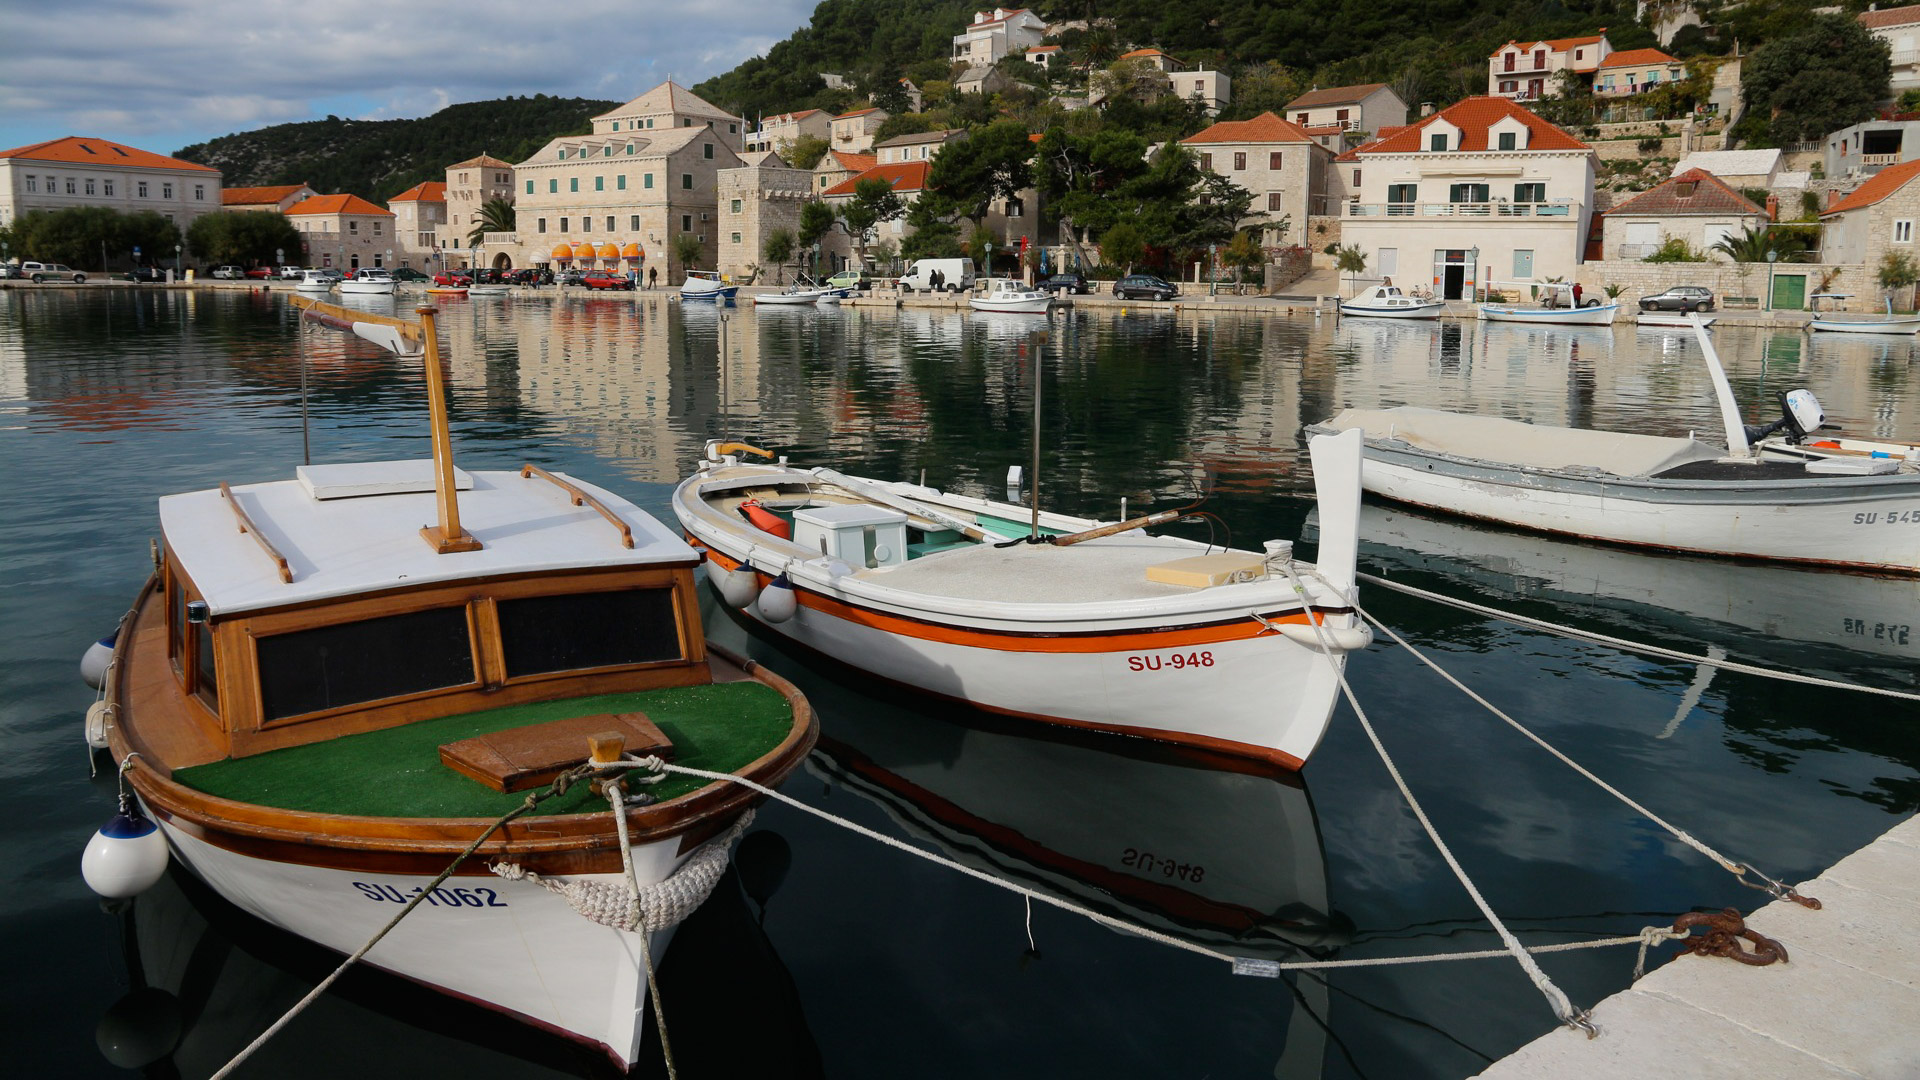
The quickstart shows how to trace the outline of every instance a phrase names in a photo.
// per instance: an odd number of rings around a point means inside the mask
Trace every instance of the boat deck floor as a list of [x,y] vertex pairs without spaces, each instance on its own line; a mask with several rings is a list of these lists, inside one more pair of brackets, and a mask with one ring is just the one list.
[[1192,596],[1196,589],[1147,580],[1146,569],[1152,565],[1202,554],[1202,549],[1167,539],[1135,534],[1101,538],[1066,547],[1024,543],[1002,548],[983,544],[947,551],[892,567],[860,571],[855,578],[922,595],[969,600],[1046,604],[1107,602]]
[[1823,480],[1860,479],[1859,475],[1810,472],[1802,461],[1769,461],[1756,462],[1736,461],[1699,461],[1689,462],[1657,473],[1653,478],[1662,480],[1759,481],[1785,481],[1808,482]]
[[[717,772],[737,771],[777,747],[791,731],[795,719],[784,695],[761,682],[746,681],[562,699],[436,718],[393,728],[175,770],[175,781],[220,798],[292,810],[344,815],[411,818],[496,818],[523,802],[526,794],[495,791],[441,763],[438,748],[444,743],[565,718],[616,712],[642,712],[672,740],[674,763]],[[585,785],[577,785],[567,793],[541,803],[535,815],[595,812],[607,805]],[[664,802],[707,784],[699,778],[671,776],[646,790]]]

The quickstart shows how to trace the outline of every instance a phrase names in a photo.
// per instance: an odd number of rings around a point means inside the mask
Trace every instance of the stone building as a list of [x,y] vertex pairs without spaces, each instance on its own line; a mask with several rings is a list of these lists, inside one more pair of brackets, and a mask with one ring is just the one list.
[[817,195],[878,164],[877,156],[872,154],[859,154],[830,151],[821,158],[812,171],[814,178],[812,190]]
[[1297,125],[1268,111],[1251,120],[1219,122],[1181,141],[1183,146],[1198,156],[1200,167],[1225,177],[1254,196],[1245,225],[1261,226],[1266,244],[1299,244],[1309,215],[1323,212],[1325,176],[1334,155]]
[[763,118],[759,124],[746,135],[743,153],[768,152],[783,154],[800,138],[810,136],[824,141],[830,138],[831,117],[821,109],[806,109]]
[[897,164],[912,161],[930,161],[948,144],[965,139],[968,133],[963,129],[945,129],[937,131],[897,136],[876,144],[873,149],[876,164]]
[[1856,190],[1829,206],[1821,215],[1823,230],[1821,262],[1836,264],[1863,264],[1873,271],[1889,253],[1900,253],[1920,260],[1920,250],[1915,243],[1915,224],[1920,217],[1920,160],[1887,166],[1866,180]]
[[830,123],[830,146],[833,150],[848,153],[864,154],[870,152],[874,141],[874,134],[889,117],[887,112],[878,108],[870,107],[842,114],[833,118]]
[[971,23],[961,33],[954,36],[951,60],[971,66],[990,67],[1009,54],[1023,54],[1030,47],[1039,45],[1047,31],[1047,24],[1030,10],[994,8],[991,12],[976,12]]
[[717,145],[724,146],[736,155],[744,149],[744,120],[708,102],[676,83],[668,80],[617,108],[592,119],[592,135],[616,135],[640,132],[659,133],[661,129],[712,126]]
[[1706,253],[1710,259],[1727,260],[1727,256],[1712,251],[1721,240],[1744,233],[1747,229],[1769,223],[1767,211],[1712,174],[1699,169],[1690,169],[1651,189],[1615,205],[1602,219],[1603,259],[1639,259],[1656,253],[1668,240],[1682,240],[1695,252]]
[[781,266],[771,266],[763,252],[769,235],[780,228],[798,233],[802,205],[811,198],[811,171],[788,167],[779,157],[770,154],[752,155],[739,167],[716,171],[719,217],[718,270],[734,280],[745,280],[756,266],[760,267],[758,281],[780,283],[791,280],[792,259]]
[[439,181],[425,181],[388,200],[388,208],[395,216],[394,230],[401,241],[396,256],[398,266],[434,270],[442,268],[439,258],[438,229],[447,222],[446,185]]
[[0,152],[0,226],[8,226],[19,217],[37,210],[55,211],[80,206],[103,206],[125,213],[154,210],[184,231],[198,216],[222,210],[222,179],[219,170],[98,138],[70,136]]
[[1288,103],[1284,112],[1295,124],[1308,129],[1329,127],[1371,138],[1383,129],[1406,125],[1408,105],[1387,84],[1373,83],[1314,89]]
[[515,201],[512,163],[484,154],[447,167],[444,184],[445,214],[444,221],[434,227],[441,258],[446,266],[464,266],[469,258],[469,237],[481,208],[486,202],[498,198],[511,203]]
[[1570,72],[1588,86],[1601,64],[1612,51],[1603,29],[1599,35],[1527,42],[1510,41],[1490,56],[1488,94],[1525,101],[1546,96],[1556,91],[1555,78],[1563,72]]
[[287,211],[287,218],[301,234],[303,248],[302,265],[319,268],[335,268],[345,271],[362,267],[393,267],[402,245],[395,233],[395,214],[355,195],[326,195],[307,198]]

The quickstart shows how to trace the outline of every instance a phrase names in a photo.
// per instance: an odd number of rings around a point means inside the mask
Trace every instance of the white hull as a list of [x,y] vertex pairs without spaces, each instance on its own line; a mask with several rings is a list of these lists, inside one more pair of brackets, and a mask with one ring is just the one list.
[[1920,316],[1855,320],[1835,317],[1816,317],[1808,324],[1811,331],[1863,334],[1894,335],[1911,335],[1920,331]]
[[325,293],[331,291],[335,286],[323,282],[319,283],[301,282],[295,286],[296,291],[310,293]]
[[1395,306],[1387,307],[1347,302],[1342,302],[1338,308],[1342,316],[1410,320],[1431,320],[1440,318],[1446,307],[1445,302],[1408,306]]
[[1043,296],[1018,300],[1001,300],[989,298],[969,298],[969,305],[974,311],[1022,314],[1047,314],[1052,304],[1052,296]]
[[1619,311],[1619,305],[1614,304],[1577,308],[1542,308],[1518,305],[1482,304],[1479,308],[1479,317],[1485,321],[1522,323],[1603,326],[1612,325]]
[[1698,326],[1711,327],[1718,319],[1713,316],[1693,316],[1683,313],[1648,311],[1636,316],[1636,325],[1644,327],[1678,328],[1689,329],[1696,324],[1692,320],[1697,318]]
[[511,294],[513,287],[509,285],[491,284],[477,284],[468,287],[467,292],[471,297],[481,297],[494,296],[503,297]]
[[758,306],[798,306],[814,304],[825,293],[811,290],[810,291],[763,294],[754,297],[754,303]]
[[390,281],[386,282],[372,282],[344,281],[337,286],[339,292],[343,294],[382,295],[393,295],[396,291],[396,283]]
[[[530,882],[512,882],[491,876],[454,876],[383,939],[363,962],[602,1047],[624,1067],[634,1062],[645,1033],[646,976],[639,935],[602,926],[575,912],[564,899]],[[432,880],[432,875],[391,875],[282,863],[243,855],[213,846],[163,821],[174,855],[223,898],[263,921],[345,955],[356,951]],[[680,836],[632,848],[641,887],[664,879],[675,868]],[[647,936],[656,971],[673,933],[671,928]],[[625,889],[625,875],[585,875],[567,880],[599,880]]]

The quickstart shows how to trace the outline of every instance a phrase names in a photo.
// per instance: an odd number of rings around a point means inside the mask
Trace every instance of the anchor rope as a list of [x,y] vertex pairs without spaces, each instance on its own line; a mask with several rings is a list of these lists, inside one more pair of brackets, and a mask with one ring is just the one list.
[[1365,573],[1359,572],[1356,577],[1370,584],[1489,617],[1562,636],[1656,657],[1829,689],[1845,690],[1920,702],[1920,693],[1870,686],[1747,664],[1718,657],[1697,655],[1646,643],[1641,643],[1502,610]]
[[[1322,652],[1339,683],[1342,692],[1400,794],[1452,872],[1506,946],[1506,952],[1514,958],[1565,1026],[1585,1031],[1590,1038],[1598,1034],[1587,1011],[1577,1008],[1543,970],[1492,908],[1451,851],[1397,767],[1353,691],[1334,650],[1321,615],[1313,610],[1309,592],[1290,559],[1281,567],[1299,596]],[[1347,596],[1347,590],[1336,589],[1316,575],[1321,584],[1336,595]],[[1358,604],[1348,597],[1357,612]]]
[[[1805,902],[1795,890],[1749,864],[1729,858],[1684,830],[1674,825],[1586,768],[1461,681],[1355,601],[1351,602],[1355,611],[1451,685],[1577,773],[1735,876],[1742,884],[1769,893],[1777,898]],[[1750,874],[1766,883],[1758,885],[1747,879]]]
[[605,782],[604,791],[609,801],[616,826],[624,871],[630,892],[629,919],[638,924],[637,931],[656,1028],[660,1035],[663,1060],[670,1080],[677,1080],[677,1069],[671,1050],[669,1037],[650,947],[649,934],[642,911],[641,892],[633,862],[621,780],[617,778]]

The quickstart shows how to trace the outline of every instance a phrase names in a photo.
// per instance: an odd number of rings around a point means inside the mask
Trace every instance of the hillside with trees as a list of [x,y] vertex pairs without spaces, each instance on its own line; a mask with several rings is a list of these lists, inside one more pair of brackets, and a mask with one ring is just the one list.
[[446,166],[484,152],[507,161],[522,161],[555,136],[589,132],[590,118],[616,106],[618,102],[538,95],[453,105],[424,118],[377,121],[353,120],[330,116],[324,120],[278,125],[226,136],[184,148],[172,156],[222,169],[224,186],[241,187],[307,183],[322,194],[352,193],[379,204],[422,181],[443,180]]

